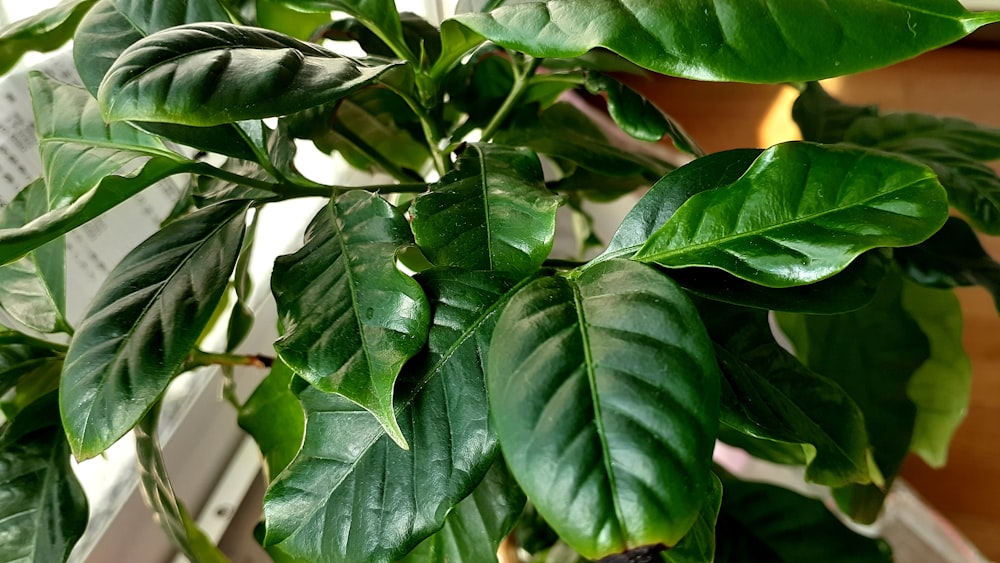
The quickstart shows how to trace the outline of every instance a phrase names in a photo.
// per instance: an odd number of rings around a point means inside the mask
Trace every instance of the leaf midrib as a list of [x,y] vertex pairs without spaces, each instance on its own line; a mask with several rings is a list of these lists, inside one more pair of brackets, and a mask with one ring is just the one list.
[[81,145],[89,147],[115,150],[119,152],[130,152],[139,153],[137,157],[145,156],[156,157],[163,157],[178,162],[191,162],[190,160],[182,156],[164,149],[139,145],[117,143],[110,141],[93,141],[88,139],[65,137],[60,136],[58,137],[46,137],[38,141],[40,146],[51,144],[62,144]]

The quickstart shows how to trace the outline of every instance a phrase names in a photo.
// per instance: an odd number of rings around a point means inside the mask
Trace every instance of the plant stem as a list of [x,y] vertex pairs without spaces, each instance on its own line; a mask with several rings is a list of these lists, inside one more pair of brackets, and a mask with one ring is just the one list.
[[440,176],[444,176],[450,168],[450,164],[445,157],[446,153],[442,151],[439,144],[440,136],[437,130],[436,122],[431,118],[426,109],[422,104],[407,92],[387,85],[392,91],[399,95],[417,116],[420,121],[426,144],[431,155],[436,170]]
[[213,353],[195,349],[190,354],[186,365],[189,370],[197,367],[213,365],[230,366],[247,366],[261,368],[270,368],[276,360],[272,357],[263,355],[244,355],[224,353]]
[[543,264],[544,267],[548,267],[562,269],[571,269],[583,266],[587,264],[587,262],[561,259],[546,259]]
[[481,140],[486,141],[490,140],[508,116],[521,96],[531,83],[530,79],[542,61],[532,57],[527,57],[523,68],[517,64],[517,60],[511,62],[514,73],[514,84],[501,106],[487,125],[482,131]]
[[333,197],[343,191],[361,190],[373,192],[396,193],[421,193],[427,189],[426,184],[419,182],[406,182],[395,184],[378,184],[358,186],[327,185],[311,182],[307,185],[270,182],[244,176],[203,163],[196,163],[191,172],[215,178],[248,187],[262,190],[275,194],[278,199],[291,199],[303,197]]

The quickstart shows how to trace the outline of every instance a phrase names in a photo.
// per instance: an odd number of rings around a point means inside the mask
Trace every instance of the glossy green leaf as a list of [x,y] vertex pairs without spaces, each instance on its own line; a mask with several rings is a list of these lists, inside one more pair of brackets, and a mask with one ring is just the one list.
[[35,116],[35,124],[48,195],[48,208],[55,209],[69,205],[93,188],[106,176],[120,172],[134,162],[144,158],[165,159],[180,163],[188,162],[185,158],[167,149],[162,140],[139,130],[127,123],[106,124],[95,101],[83,89],[56,81],[36,71],[28,76]]
[[860,118],[877,116],[878,111],[876,106],[855,106],[844,104],[829,95],[818,82],[809,82],[804,86],[792,107],[792,116],[799,128],[804,140],[822,143],[835,143],[843,141],[846,132],[854,122]]
[[404,36],[399,14],[393,0],[277,0],[281,4],[304,11],[339,11],[344,12],[358,19],[384,42],[391,47],[394,53],[400,58],[416,63],[417,58],[407,45]]
[[394,263],[394,255],[402,246],[413,243],[408,224],[401,211],[376,195],[354,190],[338,197],[317,214],[306,233],[305,246],[294,254],[279,257],[275,264],[271,285],[286,333],[274,344],[279,356],[299,375],[321,391],[340,394],[370,411],[402,448],[408,447],[393,413],[394,383],[404,363],[422,349],[426,340],[430,315],[428,302],[418,283],[398,270]]
[[639,250],[654,233],[661,228],[688,199],[697,194],[712,189],[731,185],[743,175],[760,155],[762,151],[758,149],[737,149],[712,154],[695,160],[667,174],[657,181],[626,215],[610,242],[607,249],[597,260],[619,257],[629,257]]
[[30,51],[47,52],[58,48],[71,39],[81,19],[94,5],[97,0],[65,0],[55,6],[41,11],[34,15],[0,29],[0,76],[11,69],[25,53]]
[[924,114],[902,113],[858,119],[846,132],[844,140],[851,143],[905,155],[920,161],[935,171],[941,183],[948,191],[950,202],[981,230],[993,234],[1000,234],[1000,176],[983,162],[1000,158],[1000,129],[981,126],[957,118],[941,118]]
[[713,473],[713,485],[711,491],[706,495],[705,502],[697,521],[677,545],[663,553],[662,558],[669,563],[712,563],[715,559],[716,539],[715,535],[716,523],[721,505],[723,490],[721,481]]
[[896,250],[894,256],[904,272],[914,281],[931,287],[944,288],[973,285],[980,285],[992,294],[999,311],[1000,309],[1000,265],[984,249],[976,233],[967,223],[956,217],[950,217],[943,227],[928,240],[918,245]]
[[964,418],[969,407],[972,379],[972,365],[964,350],[962,339],[962,311],[958,300],[952,291],[923,287],[911,282],[903,282],[902,305],[919,326],[928,339],[930,347],[930,356],[913,375],[908,383],[907,394],[916,406],[917,410],[910,450],[918,454],[932,467],[942,467],[946,462],[949,443],[956,429]]
[[[59,345],[38,340],[18,332],[3,329],[0,333],[0,396],[5,396],[22,381],[33,377],[37,373],[46,371],[53,363],[61,364],[62,353],[66,350]],[[8,418],[12,418],[8,413]]]
[[489,144],[469,144],[456,162],[456,169],[430,187],[430,191],[417,197],[413,205],[411,226],[417,244],[431,262],[441,266],[453,266],[473,270],[497,270],[526,275],[541,266],[551,250],[555,233],[556,212],[561,199],[545,189],[541,167],[536,155],[528,150]]
[[469,52],[484,42],[484,38],[466,27],[452,20],[445,20],[440,27],[440,33],[442,48],[441,56],[433,64],[429,75],[438,80],[447,73]]
[[92,302],[70,345],[60,388],[60,403],[63,423],[75,455],[80,460],[98,455],[135,425],[156,402],[185,361],[207,323],[224,291],[238,255],[245,226],[246,203],[237,202],[214,206],[191,214],[168,225],[135,248],[113,269]]
[[256,0],[256,13],[258,26],[274,30],[302,40],[309,40],[317,29],[330,21],[329,9],[318,12],[305,12],[292,9],[282,5],[276,0]]
[[105,117],[111,121],[127,120],[150,121],[199,126],[208,126],[287,114],[332,101],[372,82],[395,64],[365,66],[320,47],[269,30],[241,27],[223,23],[195,23],[164,30],[136,42],[121,54],[102,81],[97,97]]
[[8,424],[0,438],[0,516],[0,560],[7,562],[61,562],[67,560],[74,546],[86,528],[88,517],[87,499],[70,466],[70,450],[59,424],[54,401],[45,401],[46,409],[30,408],[22,412],[17,421],[17,425],[25,425],[25,419],[31,417],[29,432],[18,431],[13,424]]
[[778,563],[796,563],[808,561],[820,561],[834,563],[890,563],[892,559],[890,547],[883,540],[864,537],[850,530],[818,500],[801,496],[789,490],[772,485],[746,482],[731,478],[723,479],[723,500],[716,533],[718,543],[715,561],[720,563],[762,561]]
[[862,149],[790,141],[767,149],[740,179],[725,188],[698,193],[687,200],[635,255],[634,259],[674,267],[703,266],[719,268],[748,281],[771,287],[789,287],[820,281],[842,270],[861,253],[877,247],[907,246],[921,242],[938,230],[948,217],[946,195],[929,169],[909,161]]
[[488,381],[491,407],[501,445],[512,472],[540,513],[568,544],[588,558],[596,558],[646,546],[675,545],[696,522],[711,484],[711,457],[718,421],[718,371],[710,343],[694,308],[676,285],[650,267],[628,261],[614,260],[598,264],[571,278],[549,277],[532,282],[517,294],[501,315],[491,347]]
[[441,529],[425,540],[399,562],[403,563],[496,563],[499,545],[513,527],[524,506],[525,497],[509,472],[502,458],[498,458],[481,482],[471,494],[454,507]]
[[295,373],[279,359],[275,361],[268,376],[262,381],[240,409],[238,420],[240,427],[253,437],[260,450],[265,462],[265,476],[268,482],[272,482],[297,454],[302,441],[305,423],[305,417],[301,405],[289,387]]
[[637,92],[609,75],[592,73],[587,76],[586,87],[592,93],[606,92],[607,96],[608,110],[612,118],[621,129],[636,139],[651,142],[660,141],[665,135],[669,136],[678,149],[699,156],[704,156],[703,152],[694,140],[671,118]]
[[813,80],[854,73],[891,64],[958,40],[980,26],[1000,20],[1000,12],[970,13],[954,0],[773,0],[764,7],[757,3],[704,0],[696,2],[673,0],[656,4],[615,0],[553,0],[546,2],[520,2],[504,6],[486,14],[462,14],[454,18],[497,44],[539,57],[575,57],[602,46],[645,68],[664,74],[702,80],[766,83]]
[[228,563],[229,559],[215,546],[213,541],[201,530],[184,505],[177,499],[170,481],[156,434],[158,424],[159,408],[151,409],[135,429],[136,445],[136,456],[139,472],[141,489],[146,503],[156,516],[158,522],[173,546],[190,560],[199,563]]
[[22,373],[13,392],[0,401],[0,408],[7,419],[12,421],[12,426],[22,426],[28,411],[43,400],[47,401],[51,400],[54,406],[48,411],[43,419],[35,418],[34,422],[29,423],[30,429],[36,429],[51,424],[58,409],[58,390],[63,363],[63,358],[60,354],[39,361],[33,367]]
[[[26,326],[42,333],[67,332],[71,329],[65,317],[65,244],[63,240],[56,240],[42,246],[16,262],[0,267],[0,307],[14,319]],[[17,194],[3,209],[0,219],[0,229],[15,229],[46,212],[48,208],[44,180],[37,180]]]
[[[921,327],[903,305],[902,296],[903,281],[897,272],[886,276],[876,298],[867,307],[845,314],[818,316],[779,314],[778,319],[783,330],[794,345],[797,355],[806,366],[838,383],[861,409],[869,439],[874,451],[874,459],[888,486],[897,474],[911,442],[918,408],[908,396],[908,389],[913,376],[931,355],[930,344]],[[871,522],[876,517],[884,499],[884,489],[869,485],[855,485],[837,491],[838,502],[851,517],[863,522]]]
[[501,129],[493,138],[496,143],[511,146],[523,146],[543,154],[568,160],[593,171],[616,176],[630,176],[639,174],[656,179],[672,167],[653,158],[620,149],[608,140],[592,120],[569,103],[559,102],[541,113],[541,117],[529,107],[505,129]]
[[862,413],[852,398],[835,382],[809,370],[777,343],[771,333],[766,312],[734,307],[716,305],[701,307],[700,311],[716,347],[716,353],[722,373],[722,422],[739,431],[761,439],[801,445],[806,466],[805,480],[833,487],[856,483],[883,482],[877,469],[871,467],[871,450]]
[[[214,0],[101,0],[81,23],[74,39],[74,59],[82,81],[90,93],[96,97],[101,82],[109,69],[122,52],[135,42],[157,31],[189,23],[208,21],[229,22],[230,18],[219,2]],[[192,128],[175,124],[146,122],[137,125],[154,134],[162,135],[177,142],[203,150],[249,160],[255,159],[255,153],[234,127],[227,125],[223,126]]]
[[518,286],[499,273],[433,269],[421,275],[431,302],[435,304],[427,351],[407,364],[397,385],[397,418],[412,449],[402,451],[371,414],[339,395],[324,393],[300,381],[296,388],[307,414],[305,439],[297,457],[269,488],[264,505],[267,532],[264,544],[270,551],[317,563],[337,561],[388,561],[404,555],[443,525],[449,511],[476,487],[497,455],[484,382],[484,366],[489,339],[500,310]]

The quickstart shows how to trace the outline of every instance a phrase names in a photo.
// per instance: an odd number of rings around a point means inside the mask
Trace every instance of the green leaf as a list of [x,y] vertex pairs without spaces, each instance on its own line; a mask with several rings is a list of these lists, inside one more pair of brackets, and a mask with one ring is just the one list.
[[[13,373],[9,372],[3,375],[16,375],[16,386],[13,392],[0,401],[0,408],[7,419],[12,421],[12,426],[23,426],[24,418],[21,413],[44,398],[48,400],[51,395],[54,405],[49,414],[55,416],[58,409],[57,395],[56,391],[59,385],[63,362],[62,355],[36,356],[32,362],[26,362],[16,367]],[[52,423],[51,417],[45,417],[43,424],[47,425]],[[37,423],[40,419],[36,417],[33,429],[40,428]]]
[[246,339],[253,327],[255,318],[254,312],[249,302],[253,289],[253,278],[250,265],[258,230],[259,210],[254,212],[253,217],[245,233],[233,275],[233,287],[236,299],[231,310],[227,324],[226,339],[226,352],[233,352]]
[[858,119],[845,133],[846,142],[896,153],[911,157],[933,169],[948,192],[951,203],[980,229],[991,234],[1000,234],[1000,178],[995,171],[981,162],[1000,158],[1000,129],[980,126],[964,120],[911,113],[902,113]]
[[[897,272],[886,276],[876,298],[866,307],[844,314],[819,316],[779,314],[778,319],[783,330],[794,345],[797,355],[807,367],[837,382],[851,397],[861,410],[870,442],[874,450],[874,459],[888,486],[897,474],[913,437],[917,408],[907,394],[910,382],[917,371],[931,355],[930,345],[920,326],[905,308],[902,299],[903,280]],[[871,522],[876,517],[884,499],[884,490],[874,486],[856,485],[837,491],[838,501],[847,514],[858,521]]]
[[226,287],[241,245],[245,224],[246,203],[236,202],[207,208],[171,223],[136,247],[113,269],[95,297],[69,347],[60,390],[60,401],[63,423],[76,457],[82,460],[101,453],[136,424],[157,401],[173,376],[177,374],[210,318]]
[[702,266],[719,268],[745,280],[770,287],[790,287],[819,281],[839,272],[861,253],[874,248],[904,246],[920,243],[938,230],[948,217],[946,195],[929,169],[909,161],[862,149],[790,141],[767,149],[740,179],[726,187],[697,194],[688,199],[635,255],[634,259],[674,267]]
[[[363,22],[355,18],[334,19],[317,32],[323,39],[338,41],[355,41],[370,56],[392,59],[399,58],[394,50]],[[437,28],[418,15],[410,12],[401,12],[399,16],[404,43],[411,52],[420,54],[421,65],[426,65],[428,61],[437,59],[441,52],[440,34]]]
[[454,507],[441,529],[425,540],[399,562],[403,563],[496,563],[499,545],[513,527],[525,504],[525,497],[509,472],[502,458],[498,458],[480,483],[471,494]]
[[918,454],[932,467],[944,466],[952,436],[968,411],[972,379],[972,366],[962,344],[962,313],[958,299],[952,291],[928,288],[909,282],[904,282],[902,293],[902,305],[929,339],[930,356],[911,378],[907,387],[907,394],[917,407],[910,450]]
[[425,345],[430,315],[429,305],[418,283],[398,270],[394,263],[394,254],[403,246],[412,242],[408,224],[401,211],[376,195],[354,191],[338,197],[317,214],[306,233],[305,246],[294,254],[279,257],[275,263],[271,286],[286,333],[274,344],[278,354],[298,375],[323,392],[340,394],[370,411],[403,449],[408,447],[393,413],[393,386],[403,364]]
[[487,14],[461,14],[454,19],[500,45],[538,57],[575,57],[602,46],[645,68],[664,74],[702,80],[766,83],[813,80],[854,73],[891,64],[960,39],[978,27],[1000,20],[1000,12],[969,13],[956,0],[773,0],[764,7],[757,3],[712,1],[690,2],[675,0],[658,3],[655,8],[645,3],[629,3],[618,0],[554,0],[508,4]]
[[772,485],[740,481],[734,478],[723,479],[723,498],[716,535],[719,541],[715,560],[720,563],[743,561],[765,561],[779,563],[797,563],[807,561],[820,561],[834,563],[888,563],[892,561],[891,550],[886,542],[862,536],[848,529],[821,502]]
[[[42,333],[65,332],[71,331],[69,323],[65,318],[65,243],[61,240],[56,240],[42,246],[16,262],[0,267],[0,307],[14,319],[28,327]],[[4,208],[0,217],[0,229],[17,229],[48,210],[44,181],[39,179],[19,192]]]
[[185,158],[167,149],[162,140],[139,130],[127,123],[106,124],[94,99],[83,89],[56,81],[35,70],[28,77],[35,117],[35,124],[48,195],[48,209],[56,209],[69,205],[93,188],[105,177],[120,172],[137,160],[150,158],[171,160],[178,164],[188,162]]
[[197,126],[209,126],[287,114],[332,101],[374,81],[395,63],[368,67],[315,45],[303,42],[273,31],[221,23],[196,23],[163,30],[138,41],[123,52],[108,72],[100,87],[97,98],[105,117],[111,121],[130,120],[163,122]]
[[765,311],[707,304],[698,309],[716,345],[716,353],[722,372],[722,422],[743,433],[762,439],[800,445],[806,464],[806,480],[833,487],[856,483],[883,482],[879,471],[871,467],[871,450],[862,413],[852,398],[835,382],[807,369],[790,354],[782,349],[772,336]]
[[[14,562],[59,562],[67,560],[74,546],[86,528],[88,517],[87,499],[70,466],[70,451],[63,432],[57,423],[58,415],[54,408],[24,410],[17,423],[23,424],[25,418],[32,418],[32,431],[26,433],[12,432],[12,426],[7,426],[0,442],[0,522],[0,560]],[[46,407],[55,407],[54,402],[45,402]]]
[[[81,23],[74,39],[74,59],[84,85],[92,96],[97,96],[100,83],[117,58],[132,44],[154,32],[189,23],[208,21],[229,22],[230,17],[217,0],[101,0]],[[198,149],[253,161],[256,154],[235,127],[228,125],[211,127],[192,128],[175,124],[146,122],[137,125],[154,134],[162,135],[175,141]]]
[[330,561],[388,561],[402,556],[443,525],[449,511],[476,487],[497,455],[497,447],[490,420],[483,373],[489,339],[500,310],[519,285],[496,272],[466,272],[450,269],[436,269],[420,274],[435,310],[426,352],[406,365],[398,383],[397,418],[413,449],[401,450],[371,414],[339,395],[324,393],[299,381],[294,386],[306,410],[306,434],[298,456],[271,486],[265,497],[264,509],[267,526],[265,544],[271,552],[319,563]]
[[173,546],[189,559],[198,563],[228,563],[229,559],[222,553],[197,525],[183,504],[177,499],[170,481],[156,435],[160,408],[156,406],[147,414],[135,429],[136,443],[136,458],[138,463],[141,489],[147,504],[156,516],[157,520]]
[[615,259],[595,265],[574,278],[550,277],[537,280],[520,291],[502,313],[491,345],[488,380],[491,407],[502,449],[513,474],[539,511],[565,541],[587,558],[596,558],[646,546],[675,545],[696,522],[711,484],[711,455],[718,423],[718,371],[709,341],[695,309],[676,285],[648,266]]
[[950,217],[944,226],[928,240],[916,246],[898,249],[894,252],[894,256],[904,272],[913,280],[927,286],[941,288],[950,288],[958,286],[980,285],[992,294],[998,310],[1000,310],[1000,265],[983,248],[978,237],[971,227],[959,218]]
[[324,10],[317,12],[305,12],[292,9],[282,5],[276,0],[256,0],[257,25],[283,33],[301,40],[309,40],[317,29],[330,21],[330,10]]
[[61,353],[65,350],[61,346],[40,341],[18,332],[3,329],[0,333],[0,396],[5,396],[23,380],[32,379],[35,374],[44,372],[52,363],[61,363]]
[[799,128],[804,140],[822,143],[835,143],[843,141],[846,132],[857,119],[878,115],[877,106],[855,106],[843,104],[831,96],[816,82],[809,82],[804,87],[792,107],[792,116]]
[[416,63],[418,59],[408,47],[405,40],[399,14],[393,0],[276,0],[282,4],[303,11],[339,11],[344,12],[358,19],[384,42],[389,45],[399,58]]
[[273,481],[297,454],[304,434],[305,418],[301,404],[289,388],[295,372],[279,359],[274,364],[268,376],[262,381],[240,409],[238,419],[239,426],[254,438],[263,456],[266,470],[265,476],[268,482]]
[[10,70],[25,53],[30,51],[47,52],[57,49],[71,39],[81,19],[94,5],[97,0],[65,0],[55,6],[0,29],[0,76]]
[[608,109],[611,116],[621,129],[636,139],[651,142],[658,142],[666,135],[670,137],[677,148],[685,152],[703,157],[704,153],[693,139],[675,122],[640,94],[607,74],[593,73],[587,75],[586,88],[592,93],[606,92],[608,99]]
[[560,198],[545,189],[541,167],[536,155],[529,150],[490,144],[469,144],[456,162],[456,169],[430,188],[429,193],[418,196],[413,205],[411,226],[417,244],[431,262],[443,266],[454,266],[472,270],[496,270],[525,275],[539,268],[551,250],[555,233],[555,221]]
[[711,563],[715,561],[716,539],[715,532],[717,520],[721,505],[723,490],[721,481],[713,474],[712,488],[705,498],[705,503],[697,521],[677,545],[663,553],[663,560],[670,563]]
[[470,51],[483,43],[484,38],[478,34],[452,20],[445,20],[440,27],[440,32],[442,51],[440,57],[434,62],[429,74],[433,79],[439,80],[445,75]]

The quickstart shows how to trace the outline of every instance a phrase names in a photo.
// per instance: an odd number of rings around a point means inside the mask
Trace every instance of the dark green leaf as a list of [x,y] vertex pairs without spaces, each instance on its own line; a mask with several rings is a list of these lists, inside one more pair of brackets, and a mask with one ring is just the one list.
[[304,432],[305,418],[301,405],[290,389],[290,384],[295,373],[279,359],[274,364],[268,376],[262,381],[239,411],[238,423],[256,442],[264,458],[267,482],[273,481],[298,453]]
[[512,146],[522,146],[547,155],[568,160],[593,171],[616,176],[630,176],[638,174],[655,178],[669,170],[669,166],[650,157],[625,151],[615,146],[586,115],[569,103],[560,102],[545,110],[540,116],[529,107],[511,123],[508,128],[500,130],[493,139],[497,143]]
[[418,59],[406,44],[400,17],[393,0],[276,0],[281,4],[304,11],[339,11],[344,12],[356,18],[372,31],[385,43],[390,46],[397,57],[416,63]]
[[804,140],[822,143],[835,143],[843,141],[846,132],[858,118],[877,116],[877,106],[854,106],[843,104],[828,94],[819,83],[809,82],[804,87],[792,107],[792,116],[799,128]]
[[411,227],[418,246],[432,263],[442,266],[454,266],[472,270],[496,270],[525,275],[537,269],[548,256],[553,244],[556,214],[561,199],[544,188],[541,166],[536,155],[528,150],[489,144],[469,144],[456,162],[456,169],[430,188],[430,192],[417,197],[413,205]]
[[455,506],[440,530],[425,540],[399,562],[403,563],[497,563],[497,548],[513,527],[524,506],[525,497],[510,474],[502,458],[498,458],[481,482],[471,494]]
[[575,278],[551,277],[537,280],[520,291],[502,313],[491,347],[488,382],[492,414],[508,465],[530,499],[561,538],[586,557],[596,558],[645,546],[675,545],[696,522],[711,484],[711,455],[718,423],[718,372],[710,343],[694,308],[676,285],[651,268],[630,261],[614,260],[594,265]]
[[894,257],[908,276],[918,283],[932,287],[945,288],[972,285],[980,285],[992,294],[999,311],[1000,309],[1000,265],[983,248],[975,232],[961,219],[950,217],[943,227],[929,239],[916,246],[898,249],[894,253]]
[[766,7],[754,2],[688,1],[673,0],[652,5],[611,0],[555,0],[507,5],[486,14],[463,14],[454,18],[495,43],[539,57],[575,57],[602,46],[643,67],[664,74],[702,80],[733,81],[764,83],[816,80],[881,67],[958,40],[980,26],[1000,20],[1000,12],[969,13],[955,0],[788,0],[771,0]]
[[680,126],[640,94],[609,75],[592,73],[587,76],[586,87],[592,93],[606,92],[608,99],[608,109],[611,116],[621,129],[633,137],[647,142],[656,142],[668,135],[678,149],[699,156],[703,156],[703,152],[694,140],[689,137]]
[[65,562],[86,527],[88,518],[87,500],[70,466],[70,451],[64,435],[58,424],[58,414],[56,409],[39,410],[32,412],[25,411],[22,415],[40,418],[32,425],[40,429],[18,436],[6,431],[0,448],[0,524],[0,560],[14,562]]
[[[387,58],[397,58],[395,51],[364,23],[354,18],[337,19],[323,27],[318,33],[325,39],[339,41],[355,41],[368,55]],[[402,12],[399,16],[404,42],[408,49],[414,53],[421,53],[421,59],[437,60],[441,53],[441,42],[438,30],[423,18],[410,12]]]
[[811,561],[837,563],[888,563],[892,561],[891,551],[887,543],[879,539],[866,538],[848,529],[819,500],[811,499],[773,485],[745,482],[732,478],[723,479],[723,499],[716,535],[718,541],[716,561],[720,563],[749,562],[797,563]]
[[952,291],[923,287],[910,282],[903,282],[902,305],[919,326],[928,339],[930,347],[930,358],[912,375],[906,392],[917,408],[910,451],[918,454],[932,467],[944,466],[952,436],[968,411],[972,379],[972,366],[962,344],[962,311],[958,300]]
[[401,211],[376,195],[353,190],[332,201],[318,213],[306,232],[305,246],[294,254],[279,257],[275,265],[271,284],[286,333],[274,344],[278,354],[296,373],[323,392],[340,394],[370,411],[402,448],[408,447],[396,420],[393,409],[393,386],[403,364],[424,347],[430,318],[429,305],[418,283],[398,270],[393,261],[398,249],[412,242],[408,224]]
[[18,332],[3,329],[0,333],[0,396],[4,396],[24,379],[31,378],[35,373],[46,370],[53,361],[61,362],[61,345],[49,344]]
[[156,407],[147,414],[135,429],[136,443],[136,457],[138,464],[141,489],[147,504],[154,513],[158,522],[173,546],[190,560],[200,563],[228,563],[229,559],[222,553],[197,525],[183,504],[177,499],[170,481],[156,435],[160,408]]
[[[777,315],[783,330],[794,344],[796,353],[806,366],[838,383],[861,409],[876,463],[885,478],[886,487],[892,482],[910,445],[918,408],[908,396],[908,386],[915,373],[931,355],[930,345],[920,326],[902,304],[903,281],[898,273],[887,275],[875,299],[867,306],[856,311],[837,315],[816,316],[785,314]],[[859,521],[871,522],[877,515],[884,497],[883,490],[874,486],[856,485],[838,493],[838,501],[849,515]]]
[[810,371],[777,344],[771,333],[766,312],[727,306],[705,304],[699,310],[716,345],[716,353],[722,372],[722,423],[754,437],[780,442],[800,444],[804,453],[807,480],[834,487],[854,483],[882,482],[881,474],[871,464],[871,450],[861,409],[836,382]]
[[157,401],[171,379],[180,369],[210,318],[225,289],[239,251],[245,226],[246,203],[236,202],[206,208],[169,224],[131,251],[111,272],[94,299],[69,348],[60,389],[60,400],[63,423],[77,459],[90,458],[102,452],[135,425]]
[[94,5],[97,0],[66,0],[57,5],[0,29],[0,75],[5,73],[16,64],[23,54],[29,51],[47,52],[58,48],[71,39],[81,19]]
[[705,502],[697,521],[677,545],[663,553],[663,560],[670,563],[712,563],[715,559],[716,540],[715,533],[716,523],[721,505],[723,490],[721,481],[713,474],[713,485],[706,497]]
[[208,126],[287,114],[335,100],[373,81],[395,64],[367,67],[320,47],[269,30],[241,27],[223,23],[195,23],[161,31],[133,43],[114,63],[101,85],[97,96],[105,117],[112,121],[125,120],[151,121],[200,126]]
[[257,235],[257,229],[259,218],[259,210],[254,212],[253,217],[246,231],[233,276],[233,285],[236,301],[233,305],[227,325],[226,341],[226,352],[233,352],[246,339],[253,327],[255,318],[254,312],[249,302],[253,287],[253,278],[250,268],[250,264]]
[[650,186],[651,182],[640,175],[626,176],[613,176],[597,173],[582,167],[576,167],[574,171],[567,171],[568,175],[548,185],[553,191],[574,194],[589,201],[602,202],[613,201],[628,193]]
[[862,149],[797,142],[778,144],[764,152],[741,178],[729,186],[696,194],[686,201],[635,255],[634,259],[672,267],[703,266],[719,268],[748,281],[771,287],[789,287],[815,282],[839,272],[861,253],[877,247],[907,246],[921,242],[938,230],[947,218],[947,197],[930,170],[909,161]]
[[760,149],[738,149],[713,154],[693,161],[667,174],[654,184],[624,218],[600,260],[616,257],[629,257],[639,250],[646,242],[689,198],[701,192],[733,184],[747,171],[761,153]]
[[[66,332],[71,329],[65,317],[65,243],[61,239],[47,243],[16,262],[0,267],[0,307],[14,319],[28,327],[43,333]],[[0,229],[16,229],[46,212],[48,207],[44,181],[37,180],[17,194],[3,209],[0,219]]]
[[[58,410],[57,395],[56,391],[59,385],[63,362],[63,355],[54,355],[46,357],[37,355],[33,361],[24,363],[3,375],[17,376],[16,386],[13,392],[0,401],[0,408],[7,419],[13,421],[11,427],[21,425],[26,418],[20,414],[43,398],[55,397],[55,405],[48,414],[55,416]],[[44,425],[52,424],[54,418],[48,418]],[[41,420],[36,417],[36,421]]]
[[256,0],[256,13],[258,26],[274,30],[302,40],[309,40],[318,29],[330,21],[330,10],[323,10],[316,12],[305,12],[292,9],[282,5],[278,0]]
[[[264,508],[267,525],[266,546],[273,552],[313,562],[340,561],[388,561],[402,556],[443,525],[448,511],[475,488],[495,458],[497,450],[489,415],[483,369],[489,340],[499,310],[517,287],[499,273],[434,269],[422,274],[429,298],[435,305],[427,352],[406,365],[398,383],[397,418],[413,449],[400,450],[379,423],[366,411],[342,397],[300,384],[296,387],[307,414],[305,439],[298,456],[272,485],[265,498]],[[328,540],[322,544],[315,542],[320,536]]]

